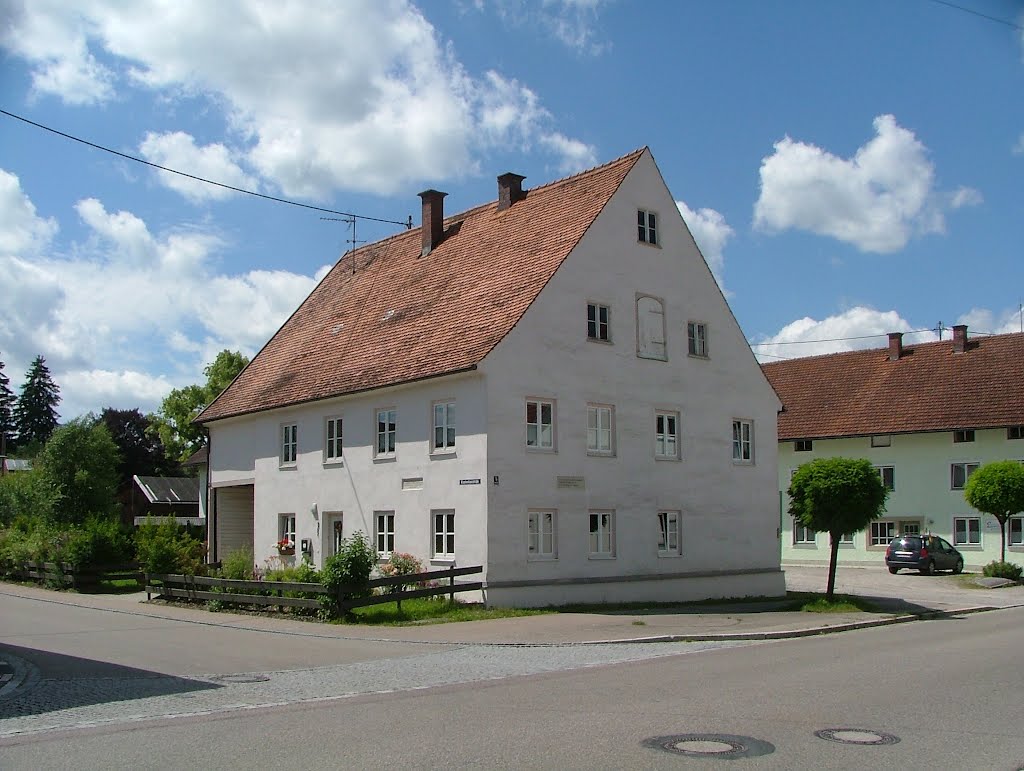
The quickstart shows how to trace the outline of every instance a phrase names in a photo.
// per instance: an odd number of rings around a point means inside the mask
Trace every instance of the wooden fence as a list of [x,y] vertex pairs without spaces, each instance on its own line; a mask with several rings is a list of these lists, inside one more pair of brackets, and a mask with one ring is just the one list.
[[128,563],[80,567],[64,562],[59,563],[28,561],[14,566],[10,573],[12,577],[21,580],[31,580],[79,589],[95,589],[102,581],[133,580],[142,583],[145,578],[138,563]]
[[[202,576],[146,573],[145,580],[147,597],[157,596],[198,600],[214,600],[228,603],[266,607],[318,609],[323,605],[321,599],[331,595],[321,583],[236,580]],[[448,594],[453,601],[456,593],[482,589],[482,582],[455,582],[456,577],[482,573],[482,566],[447,569],[371,580],[368,585],[371,595],[364,597],[345,599],[356,587],[340,586],[336,607],[343,612],[358,607],[391,602],[397,602],[400,609],[402,600]],[[419,587],[422,583],[448,581],[431,586]],[[419,588],[401,590],[402,585],[413,585]]]

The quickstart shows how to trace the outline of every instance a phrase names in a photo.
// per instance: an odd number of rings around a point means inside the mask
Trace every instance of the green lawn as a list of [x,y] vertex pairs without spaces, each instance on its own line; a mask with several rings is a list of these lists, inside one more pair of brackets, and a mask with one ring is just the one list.
[[529,616],[555,612],[550,609],[487,608],[480,604],[452,602],[448,599],[415,598],[403,601],[399,610],[396,603],[387,603],[354,609],[349,617],[334,623],[350,623],[380,625],[409,625],[443,623]]

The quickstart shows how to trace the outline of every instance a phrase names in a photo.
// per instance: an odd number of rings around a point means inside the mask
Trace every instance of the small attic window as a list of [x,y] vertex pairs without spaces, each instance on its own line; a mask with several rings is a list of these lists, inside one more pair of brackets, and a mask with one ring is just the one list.
[[643,243],[654,245],[658,245],[657,216],[654,212],[639,209],[637,216],[638,240]]

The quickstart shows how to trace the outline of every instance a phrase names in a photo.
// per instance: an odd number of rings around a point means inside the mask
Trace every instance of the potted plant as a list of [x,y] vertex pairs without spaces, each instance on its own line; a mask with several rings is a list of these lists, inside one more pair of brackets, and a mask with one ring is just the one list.
[[293,556],[295,553],[295,543],[289,539],[285,538],[278,541],[275,545],[279,555],[284,556]]

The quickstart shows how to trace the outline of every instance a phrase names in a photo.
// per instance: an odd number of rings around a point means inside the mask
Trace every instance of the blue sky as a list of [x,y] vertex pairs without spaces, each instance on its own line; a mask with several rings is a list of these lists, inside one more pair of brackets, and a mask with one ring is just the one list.
[[[534,187],[648,145],[747,337],[764,360],[885,344],[885,332],[933,329],[906,339],[935,339],[938,322],[990,333],[1019,331],[1024,227],[1024,9],[1018,0],[958,0],[961,10],[937,0],[680,0],[676,2],[457,0],[449,2],[143,2],[0,0],[0,109],[129,155],[263,194],[386,220],[420,219],[418,192],[431,186],[449,192],[445,211],[454,213],[496,197],[495,175],[516,170]],[[202,368],[223,347],[254,354],[347,247],[348,227],[307,209],[274,203],[165,174],[0,115],[0,360],[16,388],[35,354],[44,354],[63,393],[62,419],[110,406],[154,410],[170,388],[200,381]],[[385,238],[398,226],[360,219],[358,240]]]

